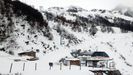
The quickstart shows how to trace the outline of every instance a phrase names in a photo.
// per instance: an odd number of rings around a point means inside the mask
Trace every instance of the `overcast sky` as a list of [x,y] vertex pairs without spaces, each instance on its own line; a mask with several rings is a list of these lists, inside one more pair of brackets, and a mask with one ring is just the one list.
[[133,0],[19,0],[22,1],[30,5],[34,5],[36,7],[34,8],[39,8],[39,6],[43,6],[45,10],[46,8],[47,10],[47,8],[56,6],[63,7],[67,7],[73,5],[73,6],[77,6],[81,7],[85,9],[88,9],[89,10],[94,8],[99,9],[108,9],[109,10],[114,8],[118,5],[123,4],[121,5],[132,6],[133,8]]

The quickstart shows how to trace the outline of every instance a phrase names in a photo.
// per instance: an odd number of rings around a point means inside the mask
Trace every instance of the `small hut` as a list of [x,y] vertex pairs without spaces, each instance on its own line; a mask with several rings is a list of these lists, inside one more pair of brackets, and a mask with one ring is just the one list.
[[17,54],[20,56],[28,56],[32,58],[36,58],[36,52],[32,51],[28,52],[24,52]]
[[77,58],[65,58],[64,63],[63,61],[64,65],[68,66],[71,65],[76,65],[80,66],[80,60]]

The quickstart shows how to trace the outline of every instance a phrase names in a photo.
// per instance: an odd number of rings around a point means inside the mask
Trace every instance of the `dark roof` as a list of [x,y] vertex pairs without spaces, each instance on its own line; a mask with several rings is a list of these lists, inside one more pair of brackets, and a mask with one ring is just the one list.
[[81,52],[80,55],[83,56],[83,55],[88,56],[90,56],[94,53],[92,52]]
[[109,57],[107,53],[103,52],[95,52],[90,56],[95,57],[99,56],[102,57]]

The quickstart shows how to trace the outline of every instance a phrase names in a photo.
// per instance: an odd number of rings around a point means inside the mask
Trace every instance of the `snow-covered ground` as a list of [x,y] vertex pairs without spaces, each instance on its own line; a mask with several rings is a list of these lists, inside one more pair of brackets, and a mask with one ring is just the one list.
[[[33,61],[31,62],[27,61],[15,62],[10,59],[11,58],[12,58],[11,56],[7,55],[4,54],[6,53],[1,53],[3,57],[0,57],[0,68],[1,66],[0,71],[1,74],[14,74],[16,73],[24,75],[45,75],[43,74],[52,75],[66,75],[70,74],[68,75],[74,74],[79,75],[83,74],[84,75],[93,75],[93,73],[89,71],[90,70],[86,67],[83,67],[81,71],[79,66],[71,66],[71,69],[69,69],[69,66],[66,66],[62,65],[62,70],[60,70],[60,66],[59,63],[57,63],[61,57],[65,57],[66,55],[68,56],[70,55],[66,53],[69,53],[69,51],[65,49],[63,49],[61,50],[55,51],[47,54],[41,58],[41,59],[37,61]],[[49,68],[49,62],[54,62],[54,64],[51,70]],[[11,73],[9,73],[10,71],[11,63],[13,63],[13,64],[12,68]],[[25,68],[23,72],[23,66],[25,62]],[[37,62],[37,67],[35,71],[35,65]]]
[[[12,63],[13,63],[12,72],[10,73],[21,73],[25,75],[41,75],[45,74],[52,75],[58,74],[56,75],[66,75],[70,74],[70,75],[74,74],[81,75],[81,74],[86,75],[93,75],[93,73],[88,70],[90,70],[93,68],[83,67],[82,67],[81,71],[79,66],[72,66],[71,70],[70,71],[69,66],[62,66],[62,70],[60,70],[60,66],[58,62],[61,58],[68,56],[69,57],[71,56],[70,53],[72,49],[80,49],[78,48],[85,50],[89,50],[100,51],[104,51],[112,58],[113,58],[116,64],[116,69],[120,70],[123,75],[132,75],[133,71],[133,66],[132,68],[133,62],[132,64],[133,59],[132,58],[133,54],[132,49],[133,48],[132,44],[133,38],[132,40],[133,35],[132,33],[118,34],[120,33],[113,34],[109,34],[97,33],[97,34],[94,38],[94,36],[86,38],[85,37],[86,41],[81,43],[82,44],[76,45],[70,48],[62,46],[59,47],[59,50],[51,51],[50,53],[50,50],[47,54],[43,54],[39,53],[37,55],[39,58],[39,60],[35,61],[25,61],[15,62],[12,60],[17,58],[19,57],[14,58],[14,57],[3,52],[0,53],[0,73],[6,74],[9,73],[10,68],[11,64]],[[50,62],[54,62],[54,65],[52,69],[50,70],[49,71],[49,67],[48,63]],[[37,63],[37,69],[35,72],[35,63]],[[23,72],[23,65],[25,62],[25,69]],[[127,65],[127,63],[131,65],[132,66]],[[126,59],[123,59],[124,58]]]
[[[53,37],[51,41],[50,39],[43,35],[43,32],[40,31],[35,27],[32,28],[30,24],[22,17],[16,18],[17,17],[12,17],[13,19],[14,27],[13,33],[10,34],[11,37],[7,38],[4,42],[0,42],[0,49],[5,48],[5,51],[0,51],[0,73],[4,74],[8,74],[10,70],[11,63],[13,63],[11,74],[17,73],[21,73],[24,75],[41,75],[45,74],[52,75],[58,74],[56,75],[70,75],[74,74],[81,75],[93,75],[93,73],[89,71],[93,68],[84,67],[83,66],[81,71],[79,67],[80,66],[72,66],[72,70],[69,70],[69,66],[63,66],[61,71],[60,68],[59,63],[58,63],[60,59],[66,57],[66,56],[71,57],[70,53],[72,49],[73,50],[78,49],[84,50],[99,51],[104,51],[111,57],[109,58],[113,58],[115,63],[116,69],[120,70],[120,72],[124,75],[132,75],[133,73],[133,58],[132,60],[133,54],[133,33],[129,31],[125,33],[122,33],[120,28],[118,27],[110,27],[112,28],[114,32],[102,32],[102,26],[100,29],[100,25],[95,26],[98,30],[96,34],[94,36],[90,35],[89,30],[90,28],[89,23],[85,25],[88,25],[88,32],[82,31],[83,29],[81,24],[81,32],[75,31],[73,29],[69,23],[65,23],[63,24],[64,21],[59,22],[54,20],[50,20],[50,21],[46,19],[48,23],[49,29],[50,32],[52,36],[48,36]],[[102,17],[106,17],[113,18],[108,20],[113,23],[115,17],[130,21],[131,22],[133,21],[133,17],[128,17],[124,15],[120,15],[119,13],[112,14],[114,13],[109,13],[109,11],[105,11],[107,12],[102,14],[99,11],[95,12],[83,10],[81,10],[81,12],[79,7],[77,13],[73,12],[68,12],[67,10],[69,9],[63,9],[56,7],[52,7],[54,8],[50,8],[46,11],[51,13],[55,16],[63,16],[67,19],[65,20],[76,21],[74,20],[78,17],[74,16],[71,16],[75,14],[75,15],[83,17],[89,19],[86,17],[90,16],[95,19],[96,15],[100,15]],[[28,61],[24,60],[27,58],[20,57],[19,58],[18,53],[28,51],[32,51],[32,50],[37,52],[37,57],[40,59],[36,61]],[[49,69],[49,62],[54,62],[54,66],[50,71]],[[9,55],[9,51],[11,51],[15,54],[13,56]],[[23,61],[15,62],[14,62],[14,59],[20,59]],[[62,31],[64,33],[63,40],[62,39],[61,41],[62,34],[61,36]],[[23,72],[23,65],[25,62],[25,69]],[[37,69],[35,72],[35,65],[37,62]],[[48,34],[46,30],[44,29],[42,30]],[[65,43],[61,45],[60,44],[62,41]],[[85,22],[82,20],[77,20],[78,22],[82,21]],[[46,16],[45,13],[41,13],[45,15],[42,16]],[[74,7],[68,7],[71,9]],[[21,26],[25,24],[25,27]],[[39,52],[35,51],[39,49]],[[81,40],[80,42],[78,41]]]

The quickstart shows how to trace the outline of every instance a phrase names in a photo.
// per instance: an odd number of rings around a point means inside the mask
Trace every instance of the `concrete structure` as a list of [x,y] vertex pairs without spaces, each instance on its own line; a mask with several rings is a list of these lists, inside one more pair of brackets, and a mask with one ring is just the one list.
[[79,56],[78,59],[80,59],[81,63],[81,65],[84,65],[90,67],[109,67],[109,63],[107,63],[111,60],[113,60],[104,52],[97,52],[99,51],[95,52],[90,56]]

